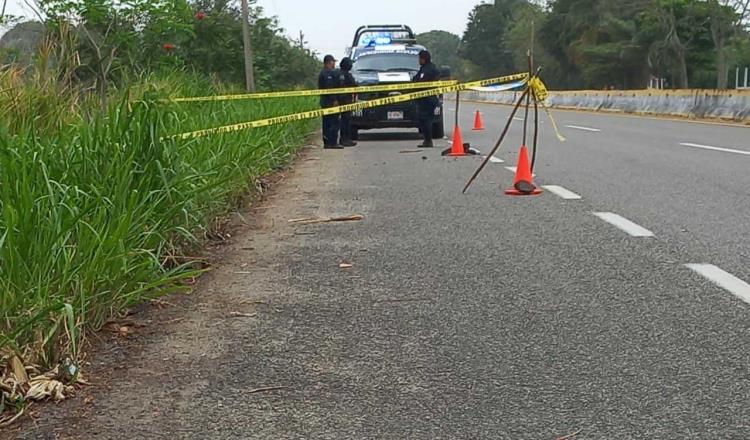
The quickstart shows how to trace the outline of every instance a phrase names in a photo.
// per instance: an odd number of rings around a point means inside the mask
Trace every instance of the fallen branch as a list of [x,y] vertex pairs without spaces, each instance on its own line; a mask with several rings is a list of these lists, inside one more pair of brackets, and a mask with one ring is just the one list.
[[230,312],[229,316],[232,317],[246,317],[248,318],[257,316],[256,314],[252,314],[237,312]]
[[579,429],[579,430],[575,432],[562,437],[557,438],[556,440],[567,440],[578,435],[582,430],[583,429]]
[[258,304],[263,305],[267,305],[267,302],[255,300],[245,300],[247,301],[242,301],[238,304],[246,305],[249,304],[254,304],[252,305]]
[[254,389],[249,391],[248,394],[252,394],[257,393],[266,392],[284,389],[285,389],[289,388],[285,386],[274,386],[270,387],[266,387]]
[[337,217],[328,217],[320,218],[312,217],[296,219],[292,219],[288,220],[289,223],[298,224],[311,224],[335,222],[359,221],[364,219],[363,215],[356,214],[356,215],[343,216]]
[[422,150],[402,150],[398,152],[401,154],[408,153],[418,153],[424,151]]

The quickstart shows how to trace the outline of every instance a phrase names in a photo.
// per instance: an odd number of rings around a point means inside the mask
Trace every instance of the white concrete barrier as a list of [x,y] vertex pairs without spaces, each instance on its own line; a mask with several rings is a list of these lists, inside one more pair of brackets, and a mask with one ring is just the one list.
[[[572,109],[676,116],[692,118],[703,118],[720,119],[744,122],[750,122],[750,90],[725,90],[685,89],[683,90],[647,90],[613,91],[550,91],[548,101],[551,107]],[[462,98],[470,100],[511,104],[515,102],[522,92],[484,92],[470,91],[461,93]]]

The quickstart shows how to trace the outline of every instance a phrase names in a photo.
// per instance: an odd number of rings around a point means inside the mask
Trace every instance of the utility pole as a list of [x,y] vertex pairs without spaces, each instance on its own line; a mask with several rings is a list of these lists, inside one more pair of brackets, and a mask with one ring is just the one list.
[[253,61],[251,41],[250,37],[249,14],[248,0],[241,0],[243,27],[243,39],[245,66],[246,86],[247,92],[255,92],[255,87],[253,71]]

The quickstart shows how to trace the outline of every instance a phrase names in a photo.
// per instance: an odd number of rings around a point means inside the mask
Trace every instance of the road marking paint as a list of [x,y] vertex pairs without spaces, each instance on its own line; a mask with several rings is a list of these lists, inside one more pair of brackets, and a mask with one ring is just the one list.
[[734,149],[724,148],[692,143],[682,142],[680,145],[689,147],[698,148],[716,151],[726,152],[739,154],[746,155],[750,155],[750,151],[746,151]]
[[[513,117],[513,120],[520,121],[524,121],[524,118],[515,116],[517,117]],[[533,120],[531,117],[529,120],[530,125],[531,124],[533,124]],[[544,122],[543,120],[539,120],[539,124],[544,124]]]
[[571,191],[570,191],[563,187],[555,185],[544,185],[541,187],[564,199],[569,200],[577,200],[582,198],[581,196]]
[[569,128],[574,129],[592,132],[601,132],[601,130],[599,129],[581,126],[573,125],[565,125],[565,127]]
[[654,233],[621,216],[610,212],[593,212],[594,215],[618,228],[634,237],[653,237]]
[[491,156],[489,160],[493,163],[504,163],[504,160],[501,159],[494,156]]
[[[517,167],[515,166],[507,166],[504,168],[514,173],[516,173]],[[534,177],[537,175],[534,173],[532,173],[532,177]]]
[[747,303],[750,303],[750,284],[719,268],[719,267],[709,264],[686,264],[686,266],[715,284],[728,291]]

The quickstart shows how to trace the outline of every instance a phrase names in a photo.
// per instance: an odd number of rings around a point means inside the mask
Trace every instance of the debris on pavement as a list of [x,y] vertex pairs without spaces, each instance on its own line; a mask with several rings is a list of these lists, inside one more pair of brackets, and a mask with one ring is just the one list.
[[364,219],[364,216],[359,214],[355,214],[353,215],[342,216],[332,217],[311,217],[296,219],[292,219],[288,220],[288,223],[299,224],[315,224],[320,223],[339,222],[356,221],[360,221]]
[[247,313],[235,312],[230,312],[229,315],[231,317],[242,317],[249,318],[257,316],[256,314]]
[[339,266],[339,268],[344,269],[348,269],[353,267],[353,264],[347,263],[340,263]]
[[248,394],[252,394],[257,393],[274,391],[279,390],[286,389],[289,387],[283,386],[273,386],[269,387],[266,387],[258,388],[248,391]]

